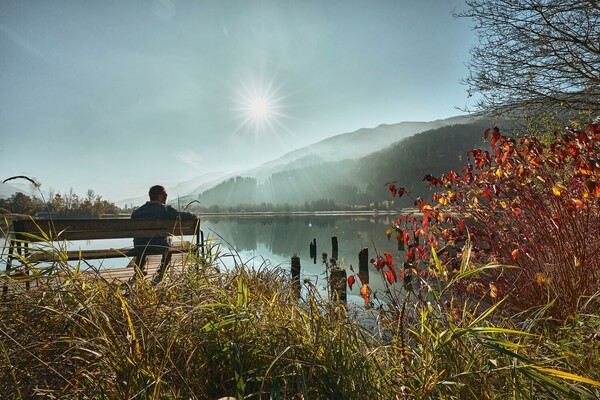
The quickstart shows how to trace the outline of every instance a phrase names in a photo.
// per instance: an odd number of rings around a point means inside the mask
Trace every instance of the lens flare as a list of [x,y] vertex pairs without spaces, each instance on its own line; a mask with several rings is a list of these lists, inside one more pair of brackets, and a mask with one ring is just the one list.
[[287,132],[288,128],[284,125],[284,120],[290,117],[283,112],[285,105],[285,100],[288,96],[281,93],[283,87],[274,85],[274,79],[267,81],[260,79],[250,78],[240,84],[240,88],[235,90],[235,96],[234,101],[236,105],[235,109],[236,117],[240,122],[235,132],[239,132],[250,133],[256,136],[271,134],[276,134],[283,130]]

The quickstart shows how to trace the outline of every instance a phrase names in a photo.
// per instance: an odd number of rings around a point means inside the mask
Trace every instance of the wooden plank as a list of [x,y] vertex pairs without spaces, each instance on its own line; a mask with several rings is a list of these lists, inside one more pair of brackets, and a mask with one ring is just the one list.
[[[92,269],[83,270],[82,273],[94,278],[104,279],[110,282],[126,282],[133,278],[135,272],[132,266],[117,268],[100,268],[96,270]],[[153,279],[161,260],[161,255],[148,256],[145,268],[145,274],[144,279],[149,280]],[[173,273],[181,270],[183,266],[185,258],[183,253],[178,253],[173,255],[167,273],[164,275],[166,280]],[[2,277],[1,281],[6,289],[4,295],[8,294],[8,289],[13,290],[17,288],[24,291],[26,284],[26,280],[16,280],[6,277]],[[28,282],[32,282],[34,290],[37,285],[36,280],[32,278]],[[57,279],[62,280],[58,276]]]
[[[24,257],[26,261],[34,263],[35,262],[45,262],[55,260],[60,252],[60,257],[64,257],[68,260],[90,260],[95,259],[133,257],[137,254],[132,246],[127,248],[113,249],[115,248],[106,249],[84,250],[63,251],[57,252],[49,252],[45,251],[33,252]],[[168,248],[170,253],[177,253],[186,252],[193,250],[191,242],[177,242]]]
[[13,231],[17,240],[24,240],[32,242],[51,240],[85,240],[142,237],[165,236],[171,235],[178,236],[186,236],[196,234],[199,228],[199,219],[187,220],[142,220],[120,219],[97,219],[47,220],[39,220],[23,219],[13,221]]
[[[102,268],[96,271],[89,270],[84,273],[91,274],[106,280],[111,281],[115,280],[120,281],[127,281],[134,276],[134,268],[127,266],[129,267],[117,268]],[[159,256],[149,256],[145,268],[145,279],[151,280],[153,278],[160,263],[161,257]],[[178,253],[179,254],[174,254],[171,260],[169,268],[165,275],[165,279],[173,272],[179,271],[182,269],[184,261],[184,254]]]

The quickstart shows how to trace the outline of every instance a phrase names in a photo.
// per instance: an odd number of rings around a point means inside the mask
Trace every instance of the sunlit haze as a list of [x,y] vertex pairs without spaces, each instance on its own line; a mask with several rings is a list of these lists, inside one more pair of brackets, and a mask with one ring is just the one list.
[[238,106],[233,110],[236,112],[236,118],[240,121],[235,133],[240,133],[244,136],[244,141],[250,140],[254,142],[261,139],[255,138],[249,138],[248,135],[257,136],[267,135],[274,139],[280,140],[275,138],[280,130],[287,131],[285,120],[291,117],[283,112],[286,99],[290,94],[281,93],[285,90],[280,87],[275,87],[273,80],[266,81],[262,78],[252,77],[248,77],[246,82],[240,82],[235,90],[235,97],[233,100]]
[[90,188],[110,201],[145,195],[149,186],[158,182],[170,188],[208,172],[236,172],[270,161],[288,152],[341,133],[406,121],[428,121],[460,115],[471,100],[460,82],[465,76],[469,48],[476,42],[467,19],[455,19],[451,13],[465,8],[460,0],[362,0],[292,1],[270,0],[207,1],[143,0],[128,1],[4,0],[0,3],[0,144],[1,179],[24,174],[41,182],[41,189],[84,194]]

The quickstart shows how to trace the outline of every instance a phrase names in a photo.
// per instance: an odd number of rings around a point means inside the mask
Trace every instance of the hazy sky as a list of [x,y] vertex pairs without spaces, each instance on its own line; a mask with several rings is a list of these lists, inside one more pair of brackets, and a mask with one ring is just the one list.
[[233,171],[256,165],[303,146],[334,135],[362,128],[410,120],[428,121],[463,114],[455,107],[464,107],[469,100],[460,80],[465,77],[469,49],[475,41],[467,19],[454,19],[451,11],[465,8],[462,0],[332,0],[212,1],[190,0],[1,0],[0,5],[0,180],[22,174],[38,179],[43,190],[68,191],[71,187],[80,195],[90,188],[112,201],[146,193],[152,183],[172,185],[210,171]]

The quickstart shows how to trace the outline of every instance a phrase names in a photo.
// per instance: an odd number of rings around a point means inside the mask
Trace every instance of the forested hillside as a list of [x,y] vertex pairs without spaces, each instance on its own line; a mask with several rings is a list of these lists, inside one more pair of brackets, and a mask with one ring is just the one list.
[[290,169],[270,175],[265,181],[250,177],[240,177],[232,178],[199,195],[195,198],[186,198],[187,201],[198,200],[202,207],[230,207],[264,209],[274,209],[288,206],[301,209],[340,208],[346,209],[358,206],[365,208],[407,207],[411,205],[410,199],[402,199],[402,203],[381,203],[392,200],[384,184],[389,181],[396,181],[415,195],[426,196],[428,191],[421,179],[427,174],[439,175],[450,169],[459,169],[467,162],[466,155],[469,150],[483,145],[483,132],[490,126],[490,122],[479,122],[448,126],[420,133],[400,141],[386,149],[355,160],[345,160],[333,162],[326,162],[308,167]]

